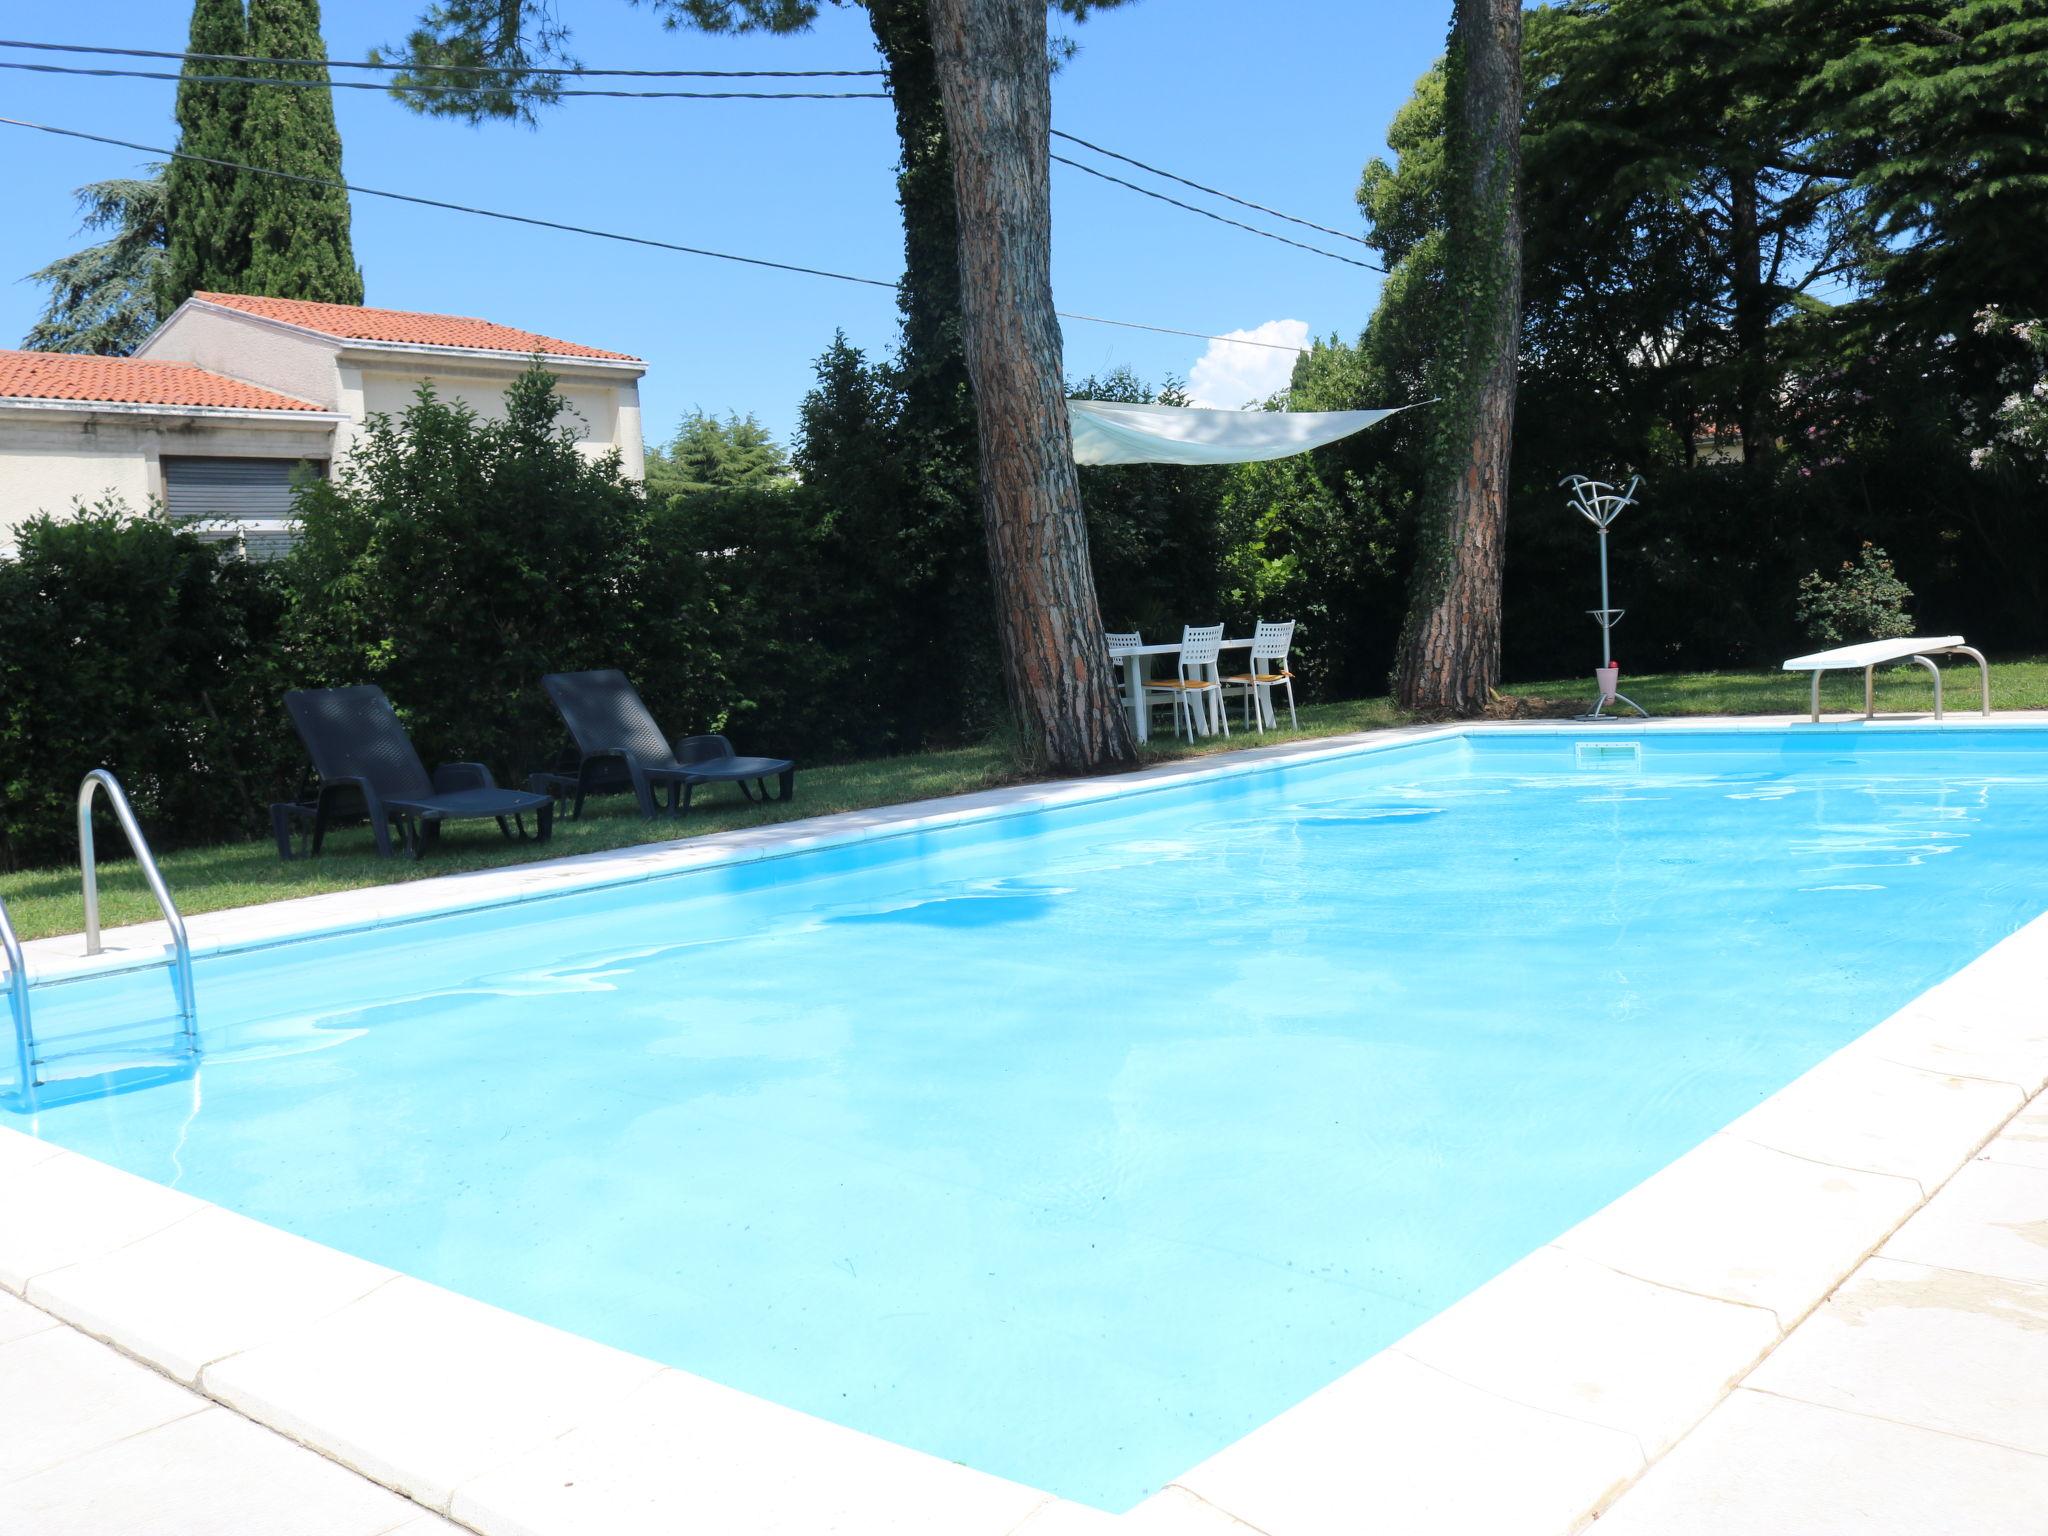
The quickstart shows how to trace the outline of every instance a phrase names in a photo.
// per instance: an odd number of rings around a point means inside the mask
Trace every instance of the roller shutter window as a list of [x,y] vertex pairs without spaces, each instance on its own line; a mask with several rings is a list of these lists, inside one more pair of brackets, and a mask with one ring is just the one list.
[[292,507],[291,485],[295,473],[303,463],[317,476],[325,477],[325,462],[290,459],[165,456],[161,461],[165,480],[168,511],[174,520],[206,519],[246,521],[275,526],[291,515]]

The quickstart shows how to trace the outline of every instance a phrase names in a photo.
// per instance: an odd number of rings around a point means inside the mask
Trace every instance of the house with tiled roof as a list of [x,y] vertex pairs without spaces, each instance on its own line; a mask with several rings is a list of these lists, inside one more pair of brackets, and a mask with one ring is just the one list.
[[582,449],[594,457],[617,450],[628,473],[638,477],[644,466],[638,386],[646,365],[636,357],[471,317],[201,292],[182,304],[129,358],[0,350],[0,541],[13,525],[42,510],[55,514],[114,495],[137,510],[153,503],[253,549],[280,539],[294,475],[327,473],[346,458],[371,415],[403,412],[423,383],[487,416],[502,415],[505,389],[538,356],[557,377]]

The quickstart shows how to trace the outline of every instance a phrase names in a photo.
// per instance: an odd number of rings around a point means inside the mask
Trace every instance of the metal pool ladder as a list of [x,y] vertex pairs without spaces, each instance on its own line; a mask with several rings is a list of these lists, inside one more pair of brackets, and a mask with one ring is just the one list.
[[51,1080],[41,1069],[63,1060],[84,1064],[84,1071],[59,1075],[90,1075],[141,1066],[159,1068],[192,1060],[199,1052],[192,960],[186,928],[123,788],[110,770],[94,769],[81,780],[77,801],[86,955],[102,953],[92,810],[97,793],[103,791],[171,933],[170,970],[176,1008],[177,1033],[169,1061],[160,1050],[138,1050],[118,1037],[135,1033],[132,1026],[120,1024],[100,1026],[65,1036],[66,1042],[78,1042],[72,1050],[40,1051],[26,1017],[25,978],[21,984],[23,1003],[17,1010],[17,1050],[26,1057],[22,1080],[24,1097],[33,1108],[36,1088]]
[[18,1093],[24,1106],[32,1111],[34,1107],[34,1048],[25,962],[22,950],[4,902],[0,899],[0,947],[8,966],[8,995],[14,1035]]

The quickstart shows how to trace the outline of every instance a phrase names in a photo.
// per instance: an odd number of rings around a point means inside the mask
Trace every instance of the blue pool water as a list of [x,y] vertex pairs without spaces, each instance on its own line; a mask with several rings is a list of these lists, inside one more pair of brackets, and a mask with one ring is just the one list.
[[[1080,807],[208,960],[197,971],[207,1054],[197,1079],[45,1109],[38,1134],[314,1239],[803,1410],[1114,1510],[1318,1388],[1670,1160],[2048,906],[2048,732],[1615,733],[1584,737],[1503,733],[1279,768]],[[46,1029],[167,1007],[159,971],[39,989]]]

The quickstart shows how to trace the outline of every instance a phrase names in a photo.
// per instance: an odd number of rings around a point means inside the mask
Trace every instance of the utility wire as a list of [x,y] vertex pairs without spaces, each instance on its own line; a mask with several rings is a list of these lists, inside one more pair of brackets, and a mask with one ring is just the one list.
[[590,68],[574,66],[435,64],[421,66],[412,61],[301,59],[251,55],[199,53],[0,39],[0,48],[215,63],[236,63],[294,67],[315,67],[397,71],[423,67],[437,73],[472,73],[492,75],[535,75],[589,77],[674,78],[845,78],[885,76],[884,70],[674,70]]
[[[252,166],[237,162],[9,117],[0,116],[0,124],[53,135],[108,145],[155,156],[194,162],[288,181],[590,237],[896,291],[899,283],[796,264],[742,255],[512,213],[469,206],[433,198],[368,187],[339,180]],[[1063,318],[1097,324],[1298,353],[1308,348],[1190,331],[1062,311],[1056,311]]]
[[1278,219],[1360,244],[1369,246],[1370,242],[1357,234],[1336,229],[1300,218],[1186,178],[1054,128],[1050,130],[1051,135],[1152,174]]
[[1385,269],[1374,264],[1342,255],[1256,227],[1144,187],[1055,153],[1050,155],[1051,160],[1081,171],[1116,185],[1249,233],[1339,262],[1367,270],[1384,273]]
[[[343,89],[432,94],[471,90],[473,86],[320,79],[287,79],[47,64],[0,59],[0,69],[69,76],[133,78],[206,84],[309,89]],[[564,97],[646,98],[708,100],[826,100],[889,99],[886,92],[755,92],[599,89],[569,88],[552,93]],[[1258,236],[1352,266],[1379,272],[1383,268],[1264,230],[1142,186],[1055,153],[1050,159],[1118,186]]]
[[[579,66],[505,66],[474,64],[439,64],[420,66],[410,61],[297,59],[268,56],[200,53],[91,45],[73,45],[0,38],[0,48],[196,62],[395,71],[423,68],[434,73],[491,76],[650,78],[883,78],[885,70],[701,70],[611,69]],[[1358,244],[1371,244],[1359,235],[1301,218],[1218,189],[1055,128],[1051,135],[1151,174],[1274,218]],[[865,99],[869,93],[849,93],[845,99]],[[560,90],[559,95],[602,94]],[[300,84],[306,82],[250,82]]]
[[[415,83],[369,80],[291,79],[48,64],[0,59],[0,69],[70,76],[112,77],[227,85],[231,84],[308,89],[346,89],[434,95],[479,89],[476,85]],[[550,90],[550,96],[652,99],[824,100],[889,99],[887,92],[778,92],[643,90],[592,88],[563,88]]]
[[[675,78],[764,78],[787,79],[883,77],[883,70],[754,71],[605,69],[601,68],[446,64],[423,66],[434,72],[503,76]],[[199,53],[0,39],[1,48],[199,62],[250,64],[285,67],[397,70],[419,67],[407,61],[292,59],[268,56]],[[434,94],[481,88],[477,86],[365,81],[254,79],[243,76],[203,75],[0,61],[0,67],[46,73],[312,88],[331,87]],[[1052,136],[1200,192],[1298,226],[1363,245],[1371,244],[1356,234],[1316,223],[1201,183],[1055,128]],[[848,100],[889,98],[887,92],[708,92],[569,89],[554,89],[553,96],[646,99]],[[1350,259],[1221,216],[1057,155],[1052,158],[1119,186],[1247,231],[1342,262]],[[1351,261],[1354,265],[1385,272],[1374,263]]]

